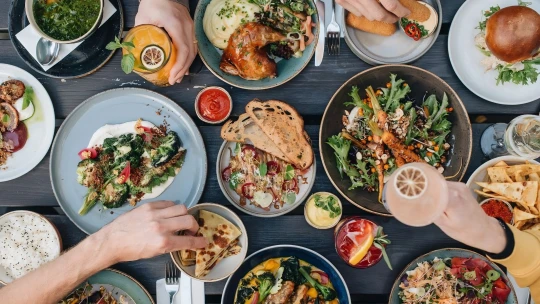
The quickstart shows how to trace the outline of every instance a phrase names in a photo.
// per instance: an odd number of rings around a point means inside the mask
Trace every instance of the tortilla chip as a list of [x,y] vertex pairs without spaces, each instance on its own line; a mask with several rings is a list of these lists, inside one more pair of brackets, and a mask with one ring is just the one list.
[[492,183],[497,183],[514,182],[506,172],[506,168],[504,167],[490,167],[492,168],[487,168],[487,172]]
[[529,177],[529,181],[540,181],[540,176],[539,174],[535,172],[536,173],[533,173],[529,174],[528,179]]
[[526,175],[523,174],[523,170],[519,170],[515,172],[514,176],[514,180],[517,182],[521,182],[526,181]]
[[497,195],[498,194],[484,192],[476,189],[476,190],[473,191],[480,195],[486,197],[491,198],[504,200],[508,201],[509,199],[503,196]]
[[520,221],[524,221],[532,219],[538,218],[538,216],[521,210],[517,208],[514,208],[513,214],[514,212],[514,218],[515,222]]
[[521,230],[521,229],[524,225],[526,221],[514,221],[514,222],[513,226],[519,230]]
[[528,206],[533,206],[536,204],[536,200],[538,193],[538,182],[534,181],[532,182],[525,182],[503,183],[483,183],[477,182],[478,185],[483,188],[486,188],[501,196],[507,197],[509,201],[517,202],[524,204]]
[[520,165],[510,166],[506,168],[507,174],[510,176],[515,176],[516,172],[521,171],[521,174],[525,175],[529,175],[533,173],[537,173],[540,172],[540,165],[524,164],[525,165]]
[[497,163],[493,166],[496,167],[507,167],[508,165],[506,162],[502,161],[501,161]]
[[540,223],[536,223],[538,224],[535,224],[531,227],[527,229],[529,230],[536,231],[540,231]]
[[539,215],[539,210],[534,206],[529,206],[529,209],[530,213],[537,215]]

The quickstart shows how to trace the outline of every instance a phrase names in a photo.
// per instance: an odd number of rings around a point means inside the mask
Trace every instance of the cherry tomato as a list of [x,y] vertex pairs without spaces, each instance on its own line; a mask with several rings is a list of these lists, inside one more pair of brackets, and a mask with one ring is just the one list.
[[259,300],[259,293],[260,292],[256,291],[253,296],[253,298],[251,302],[251,304],[257,304]]
[[256,149],[253,146],[249,145],[243,145],[242,150],[242,160],[244,161],[251,156],[255,159],[258,159],[258,153]]
[[287,191],[293,191],[298,194],[298,184],[296,178],[294,178],[288,181],[284,181],[283,185],[282,186],[282,190]]
[[267,162],[267,175],[269,175],[273,176],[281,172],[279,171],[281,170],[279,165],[278,162],[274,161],[271,161]]
[[232,173],[232,171],[230,166],[229,166],[224,169],[223,170],[221,174],[223,180],[227,182],[229,181]]
[[141,135],[142,137],[145,142],[149,142],[152,140],[153,136],[153,132],[152,128],[143,126],[139,126],[138,128],[144,132]]
[[122,171],[120,174],[117,179],[117,183],[119,184],[123,184],[129,180],[131,171],[130,168],[130,163],[129,160],[126,164],[126,166]]
[[92,148],[87,148],[82,150],[78,153],[79,157],[83,160],[88,159],[93,159],[97,157],[98,155],[98,153],[96,149]]
[[246,183],[242,185],[242,194],[245,198],[250,199],[252,199],[254,195],[256,188],[254,184],[255,183]]

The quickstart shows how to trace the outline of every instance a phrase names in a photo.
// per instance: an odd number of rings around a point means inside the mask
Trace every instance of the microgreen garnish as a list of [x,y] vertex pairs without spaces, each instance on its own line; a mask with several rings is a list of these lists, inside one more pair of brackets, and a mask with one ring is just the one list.
[[124,73],[128,74],[132,72],[135,64],[135,56],[131,53],[131,49],[135,47],[133,40],[131,41],[120,42],[119,38],[115,36],[115,41],[110,42],[106,45],[106,49],[112,51],[118,49],[125,49],[127,52],[127,54],[123,55],[121,62],[121,67]]
[[386,263],[390,270],[394,270],[393,269],[388,256],[385,249],[385,245],[387,245],[391,244],[391,242],[383,232],[383,227],[379,226],[377,229],[376,235],[373,242],[373,245],[382,251],[383,257]]
[[292,167],[289,163],[286,168],[285,173],[284,179],[288,181],[288,180],[292,180],[294,177],[295,171],[293,167]]
[[324,198],[323,199],[320,195],[316,194],[317,195],[314,195],[315,206],[324,210],[328,211],[330,214],[330,218],[334,218],[339,216],[341,213],[341,208],[340,208],[336,198],[335,197],[331,195]]

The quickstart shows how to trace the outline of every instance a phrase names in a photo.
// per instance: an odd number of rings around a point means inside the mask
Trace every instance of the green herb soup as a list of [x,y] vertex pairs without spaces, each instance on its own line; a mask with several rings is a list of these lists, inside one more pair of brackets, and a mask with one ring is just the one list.
[[55,39],[63,41],[73,40],[86,34],[92,27],[98,18],[100,10],[100,0],[60,0],[54,1],[40,0],[36,0],[34,4],[34,16],[37,24],[44,33]]

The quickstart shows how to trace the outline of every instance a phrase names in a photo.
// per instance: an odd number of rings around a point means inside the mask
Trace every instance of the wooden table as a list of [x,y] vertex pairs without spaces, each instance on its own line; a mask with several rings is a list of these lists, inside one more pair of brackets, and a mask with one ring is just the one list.
[[[216,202],[230,207],[237,212],[224,197],[218,185],[215,169],[216,157],[222,141],[219,135],[220,127],[208,125],[198,120],[195,114],[193,103],[200,86],[218,85],[227,88],[234,100],[233,116],[244,112],[244,105],[254,98],[285,100],[297,108],[304,117],[307,131],[314,142],[313,147],[317,156],[318,172],[313,191],[328,191],[336,193],[322,168],[318,148],[318,133],[320,121],[326,105],[333,94],[344,82],[354,75],[370,67],[354,55],[342,40],[342,51],[339,57],[325,57],[321,66],[316,68],[312,61],[301,74],[280,87],[264,91],[248,91],[231,87],[218,79],[204,67],[198,74],[185,77],[183,83],[167,88],[159,88],[143,80],[134,74],[126,75],[120,69],[120,54],[116,53],[112,60],[97,72],[82,79],[64,80],[45,77],[29,68],[18,56],[7,36],[7,19],[10,0],[0,0],[0,62],[18,66],[28,71],[41,81],[51,96],[55,108],[57,128],[74,108],[86,99],[105,90],[127,86],[151,89],[171,98],[188,112],[199,127],[206,145],[209,164],[207,183],[201,202]],[[353,269],[340,260],[335,251],[332,231],[320,231],[312,228],[305,222],[302,206],[287,215],[276,218],[262,220],[239,212],[249,234],[249,253],[271,245],[282,244],[295,244],[313,249],[327,257],[339,270],[346,280],[354,303],[387,303],[391,287],[398,273],[412,260],[422,254],[438,248],[464,246],[447,237],[436,227],[414,228],[406,227],[392,218],[370,215],[344,200],[344,216],[361,215],[383,226],[393,242],[388,251],[394,267],[391,272],[383,262],[367,270]],[[448,33],[453,16],[464,0],[443,0],[443,23],[441,33],[431,50],[414,64],[438,75],[454,88],[464,102],[473,125],[473,149],[472,158],[464,180],[485,160],[478,145],[480,136],[490,122],[507,122],[519,114],[537,114],[540,110],[540,100],[519,106],[504,106],[491,103],[476,96],[465,87],[456,76],[448,59],[447,44]],[[60,230],[66,248],[76,245],[85,235],[61,211],[51,189],[49,175],[49,154],[35,169],[21,178],[0,184],[0,207],[35,210],[47,215]],[[155,296],[155,281],[164,277],[164,265],[169,259],[168,254],[152,259],[115,265],[114,267],[131,275],[145,286]],[[225,281],[206,285],[207,303],[219,303]],[[126,30],[133,26],[138,4],[138,0],[124,0]]]

